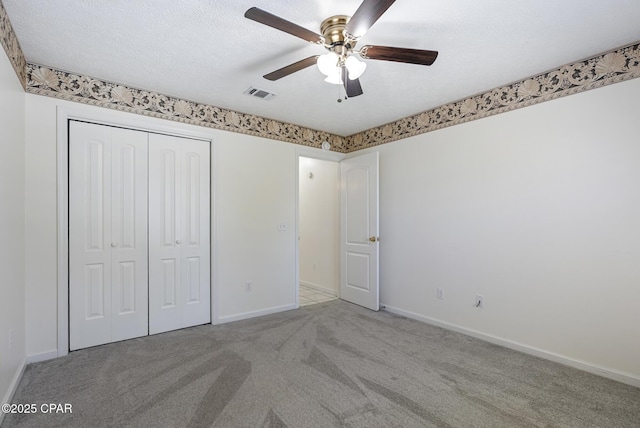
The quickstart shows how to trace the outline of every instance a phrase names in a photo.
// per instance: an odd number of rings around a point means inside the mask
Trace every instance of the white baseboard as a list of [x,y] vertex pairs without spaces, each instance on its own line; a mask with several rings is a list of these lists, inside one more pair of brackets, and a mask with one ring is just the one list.
[[571,358],[541,349],[488,334],[456,325],[391,306],[385,304],[381,304],[386,311],[435,326],[454,331],[511,349],[572,367],[587,372],[640,388],[640,377],[632,374],[600,366],[583,361]]
[[297,307],[294,303],[289,305],[286,305],[275,307],[254,311],[246,312],[229,316],[219,317],[216,324],[220,324],[252,318],[276,313],[290,310],[297,309]]
[[[11,403],[16,390],[19,383],[22,377],[27,364],[25,358],[16,372],[9,386],[9,388],[0,404]],[[3,412],[0,412],[0,424],[1,426],[5,415]]]
[[299,281],[299,284],[308,287],[331,295],[337,297],[338,295],[337,291],[333,289],[326,287],[313,283],[305,281]]
[[56,358],[60,355],[58,355],[58,351],[59,350],[56,349],[45,352],[36,354],[27,355],[26,360],[27,364],[35,363],[44,361]]

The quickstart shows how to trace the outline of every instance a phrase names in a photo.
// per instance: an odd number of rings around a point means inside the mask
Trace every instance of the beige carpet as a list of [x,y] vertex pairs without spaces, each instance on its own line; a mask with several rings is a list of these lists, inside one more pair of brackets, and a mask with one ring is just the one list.
[[279,314],[220,326],[204,326],[73,352],[67,357],[28,366],[12,402],[17,403],[71,403],[72,414],[6,415],[2,427],[333,427],[579,427],[640,427],[640,393],[639,389],[384,312],[375,313],[339,300]]

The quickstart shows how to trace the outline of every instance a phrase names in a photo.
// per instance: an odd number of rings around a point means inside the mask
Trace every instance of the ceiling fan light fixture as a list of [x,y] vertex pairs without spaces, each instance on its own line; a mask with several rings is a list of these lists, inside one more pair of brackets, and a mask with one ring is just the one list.
[[353,56],[349,56],[345,61],[345,65],[349,72],[348,76],[350,80],[354,80],[359,78],[364,72],[366,68],[366,63],[359,60]]
[[330,74],[328,74],[324,81],[331,84],[341,85],[343,84],[342,77],[342,73],[340,68],[336,67],[334,67]]
[[317,60],[317,65],[320,71],[326,76],[331,76],[335,71],[338,67],[339,57],[336,53],[330,51],[329,53],[319,56]]

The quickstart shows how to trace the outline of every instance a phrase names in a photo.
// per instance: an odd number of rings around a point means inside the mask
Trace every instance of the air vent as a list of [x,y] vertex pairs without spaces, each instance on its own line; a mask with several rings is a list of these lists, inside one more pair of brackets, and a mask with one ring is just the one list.
[[244,93],[244,94],[255,97],[260,98],[264,100],[268,100],[274,97],[276,94],[271,93],[267,91],[253,87],[249,87]]

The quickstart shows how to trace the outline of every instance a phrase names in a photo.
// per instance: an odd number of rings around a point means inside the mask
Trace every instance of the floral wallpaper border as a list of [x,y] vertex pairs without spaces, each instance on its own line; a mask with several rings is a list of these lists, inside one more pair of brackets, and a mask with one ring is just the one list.
[[149,116],[319,148],[327,140],[334,151],[348,153],[478,119],[635,78],[640,77],[640,42],[561,67],[557,69],[502,87],[439,107],[346,137],[218,107],[189,101],[145,90],[132,88],[90,77],[53,69],[26,61],[3,5],[0,0],[0,40],[26,92]]
[[608,85],[635,78],[640,77],[640,42],[581,61],[505,86],[493,89],[484,93],[448,104],[408,117],[346,137],[346,146],[350,152],[367,148],[447,127],[486,117]]
[[168,96],[150,91],[133,88],[85,76],[53,69],[28,62],[26,92],[59,98],[67,100],[186,123],[294,143],[319,148],[324,141],[329,141],[333,150],[345,153],[344,137],[287,123],[217,107]]
[[23,53],[3,4],[1,0],[0,1],[0,43],[4,49],[24,89],[26,83],[26,61]]

